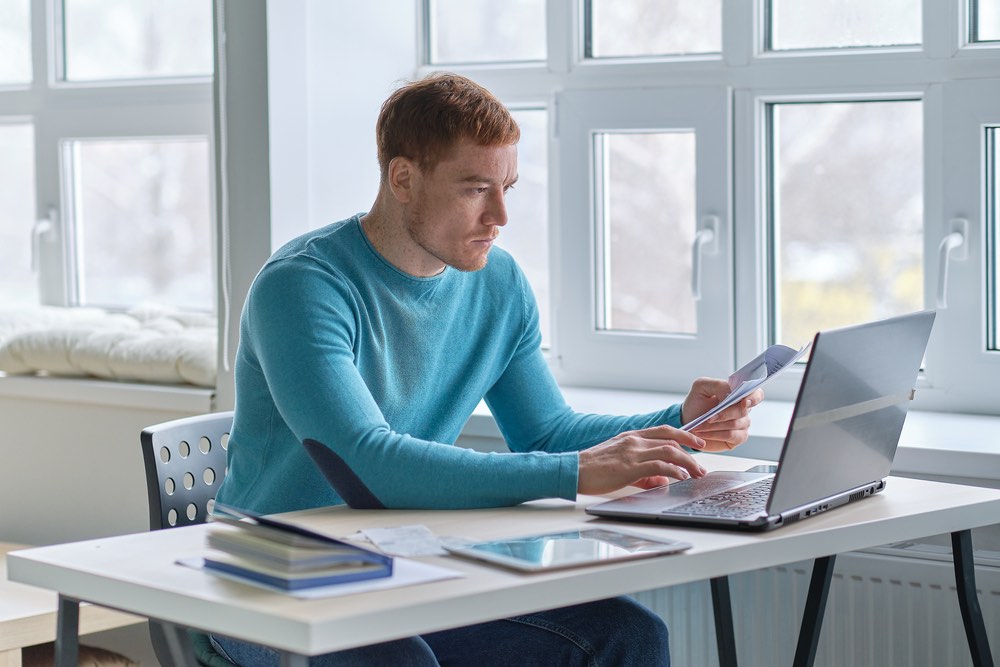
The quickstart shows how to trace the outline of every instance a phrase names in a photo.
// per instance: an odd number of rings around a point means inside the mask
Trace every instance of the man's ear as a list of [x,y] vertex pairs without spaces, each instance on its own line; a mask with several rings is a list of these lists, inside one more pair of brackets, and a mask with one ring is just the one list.
[[419,176],[419,169],[413,161],[404,157],[395,157],[389,162],[387,178],[389,187],[397,201],[403,204],[409,203],[412,199],[414,187]]

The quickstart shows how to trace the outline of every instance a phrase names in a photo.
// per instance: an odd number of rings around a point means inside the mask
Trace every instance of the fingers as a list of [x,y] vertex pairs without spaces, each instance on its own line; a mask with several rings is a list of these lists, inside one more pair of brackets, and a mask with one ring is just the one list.
[[704,449],[706,444],[703,438],[697,433],[698,428],[691,432],[685,431],[666,425],[660,425],[632,432],[632,433],[652,440],[671,441],[676,442],[677,445],[689,447],[693,449],[700,450]]
[[655,476],[665,476],[680,480],[703,476],[707,471],[695,460],[693,456],[682,449],[673,441],[648,441],[651,446],[643,450],[645,456],[644,465],[638,470],[644,477]]

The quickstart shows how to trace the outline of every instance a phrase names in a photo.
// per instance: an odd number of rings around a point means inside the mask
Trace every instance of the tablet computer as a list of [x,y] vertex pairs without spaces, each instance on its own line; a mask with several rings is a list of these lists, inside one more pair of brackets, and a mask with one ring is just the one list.
[[457,555],[500,565],[520,571],[535,572],[676,553],[690,548],[692,544],[667,538],[657,538],[604,528],[582,529],[484,541],[460,543],[452,541],[443,541],[443,546],[450,552]]

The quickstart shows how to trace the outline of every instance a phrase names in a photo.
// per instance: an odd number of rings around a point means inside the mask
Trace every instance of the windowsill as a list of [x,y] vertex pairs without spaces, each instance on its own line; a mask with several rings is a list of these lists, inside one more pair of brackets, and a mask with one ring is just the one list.
[[196,413],[210,412],[213,408],[214,390],[200,387],[147,384],[83,378],[24,376],[10,376],[0,373],[0,398],[28,399],[129,408],[147,409]]
[[[893,466],[893,474],[941,477],[958,477],[979,480],[1000,481],[1000,417],[910,410],[906,420]],[[653,411],[683,400],[684,396],[673,394],[571,387],[562,389],[568,403],[577,411],[614,414],[635,414]],[[753,410],[753,421],[748,442],[736,451],[741,456],[776,461],[790,421],[793,403],[788,401],[766,400]],[[463,430],[463,435],[500,438],[500,433],[486,405],[481,403]]]

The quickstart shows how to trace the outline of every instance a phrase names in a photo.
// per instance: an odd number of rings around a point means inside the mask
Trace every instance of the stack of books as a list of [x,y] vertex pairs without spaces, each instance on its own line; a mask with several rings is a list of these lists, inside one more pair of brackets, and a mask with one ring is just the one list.
[[204,567],[210,571],[289,591],[392,576],[393,569],[392,557],[282,521],[231,508],[217,503],[211,518],[215,523],[208,532],[207,543],[211,550],[204,558]]

